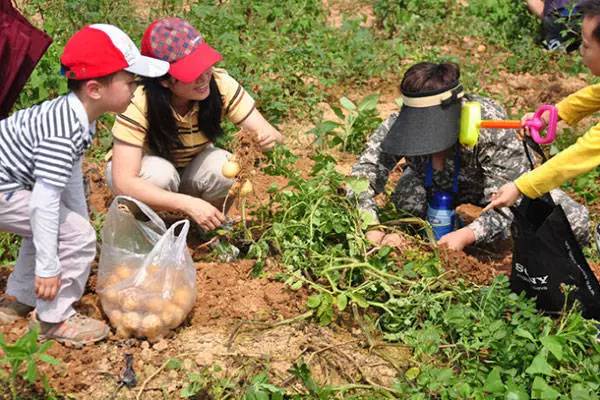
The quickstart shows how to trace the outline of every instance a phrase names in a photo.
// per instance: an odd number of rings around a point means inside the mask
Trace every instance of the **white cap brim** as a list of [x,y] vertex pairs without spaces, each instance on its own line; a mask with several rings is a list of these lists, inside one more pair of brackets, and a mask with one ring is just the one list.
[[140,55],[133,64],[123,70],[136,74],[140,76],[153,78],[154,77],[159,77],[164,75],[168,72],[170,65],[168,62],[154,58],[144,56]]

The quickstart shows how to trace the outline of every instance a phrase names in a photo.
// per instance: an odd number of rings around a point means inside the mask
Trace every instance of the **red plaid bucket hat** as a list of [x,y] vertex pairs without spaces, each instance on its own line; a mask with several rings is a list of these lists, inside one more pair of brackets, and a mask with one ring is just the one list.
[[175,17],[171,17],[155,21],[147,28],[142,38],[141,51],[143,55],[156,58],[170,63],[169,74],[175,78],[185,83],[192,83],[203,73],[216,63],[222,59],[222,55],[205,42],[199,32],[186,21]]

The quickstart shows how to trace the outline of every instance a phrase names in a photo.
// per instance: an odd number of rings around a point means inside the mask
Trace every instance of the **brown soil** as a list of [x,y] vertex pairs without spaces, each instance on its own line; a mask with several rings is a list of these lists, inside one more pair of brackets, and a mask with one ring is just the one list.
[[466,225],[468,225],[480,216],[482,209],[481,207],[476,206],[472,204],[460,204],[456,209],[456,214],[462,221]]
[[511,115],[519,115],[528,111],[532,111],[541,104],[554,104],[565,97],[587,85],[584,73],[576,77],[564,75],[548,74],[542,74],[532,75],[528,73],[518,74],[514,74],[501,71],[497,83],[486,84],[486,88],[498,99],[503,99],[503,104]]
[[476,258],[461,251],[454,251],[442,248],[441,247],[440,253],[442,264],[447,272],[449,279],[458,278],[462,278],[479,285],[485,285],[490,283],[499,272],[492,265],[481,262]]
[[328,10],[329,14],[326,22],[331,26],[338,28],[342,26],[344,18],[355,18],[359,17],[363,19],[363,23],[362,26],[369,27],[373,26],[375,22],[375,16],[371,5],[360,5],[346,1],[334,0],[323,0],[323,5],[324,9]]
[[113,198],[113,194],[106,183],[105,174],[106,163],[104,161],[100,162],[92,162],[86,159],[83,164],[83,172],[87,182],[88,198],[88,204],[92,213],[106,213]]
[[[314,377],[322,384],[357,382],[367,379],[383,385],[392,385],[397,368],[408,363],[409,353],[396,349],[395,366],[386,361],[388,357],[378,355],[377,349],[369,351],[360,330],[350,330],[335,325],[325,328],[308,323],[301,314],[305,309],[307,290],[292,291],[274,278],[272,272],[265,273],[266,277],[255,279],[248,277],[253,264],[250,260],[231,264],[198,263],[198,300],[187,322],[169,337],[153,344],[135,339],[121,340],[112,335],[108,341],[78,349],[70,349],[55,343],[48,353],[62,361],[58,367],[41,366],[41,370],[48,375],[51,385],[63,393],[69,393],[79,399],[109,398],[117,390],[117,380],[124,366],[124,353],[132,353],[139,383],[147,378],[172,356],[183,362],[182,370],[162,371],[148,386],[149,390],[143,394],[142,399],[163,399],[161,389],[174,398],[185,383],[188,373],[219,365],[223,370],[219,375],[234,378],[236,373],[250,366],[255,369],[254,375],[268,368],[274,384],[296,385],[288,369],[302,358],[310,365]],[[79,304],[79,311],[95,317],[101,317],[96,294],[89,290]],[[27,321],[20,321],[9,326],[0,326],[0,331],[10,342],[27,332]],[[134,399],[139,385],[135,390],[120,390],[115,399]],[[1,269],[0,274],[1,283],[5,284],[9,269]],[[94,286],[95,279],[91,279],[89,287]]]
[[590,262],[589,264],[592,271],[600,283],[600,263],[592,263]]
[[[486,245],[471,246],[465,250],[468,255],[475,258],[479,262],[490,266],[495,270],[495,274],[501,273],[510,274],[512,265],[512,240],[506,240],[504,241],[496,241],[492,244]],[[481,215],[482,208],[471,204],[463,204],[458,206],[456,212],[466,226]]]
[[204,263],[197,264],[198,274],[198,295],[195,309],[191,321],[192,325],[207,326],[227,326],[241,320],[273,321],[290,318],[304,312],[307,294],[306,290],[292,291],[271,277],[250,278],[254,261],[245,260],[232,264]]

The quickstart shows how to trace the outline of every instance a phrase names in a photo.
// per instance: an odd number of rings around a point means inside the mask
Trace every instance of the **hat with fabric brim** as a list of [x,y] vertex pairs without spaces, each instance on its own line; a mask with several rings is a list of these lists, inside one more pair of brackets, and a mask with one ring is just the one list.
[[184,83],[191,83],[195,81],[213,65],[222,60],[221,54],[205,42],[202,36],[188,21],[175,17],[167,17],[153,22],[146,30],[142,38],[141,47],[141,54],[168,62],[170,66],[168,71],[171,76]]
[[463,87],[458,81],[440,90],[424,92],[418,94],[410,93],[402,93],[403,104],[400,113],[382,143],[381,148],[384,153],[405,156],[418,156],[434,154],[452,147],[458,140],[462,103],[461,99],[464,95]]
[[171,64],[169,71],[170,75],[183,82],[186,83],[194,82],[199,76],[215,64],[222,60],[222,55],[206,43],[204,42],[200,44],[188,55]]

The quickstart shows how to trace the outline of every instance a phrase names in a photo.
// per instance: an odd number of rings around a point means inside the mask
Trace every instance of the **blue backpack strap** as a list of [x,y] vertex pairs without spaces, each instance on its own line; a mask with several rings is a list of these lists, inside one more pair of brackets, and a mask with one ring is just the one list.
[[[453,185],[452,192],[457,195],[459,186],[460,162],[460,147],[457,143],[455,150],[454,164]],[[428,159],[426,168],[424,185],[426,190],[430,190],[433,185],[433,173],[432,160],[431,155]]]
[[459,182],[460,166],[461,162],[460,155],[460,146],[458,143],[456,146],[454,164],[453,186],[453,193],[457,195],[459,188]]

